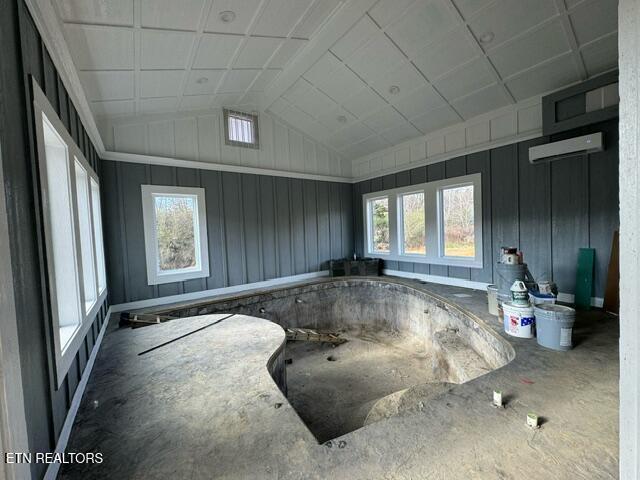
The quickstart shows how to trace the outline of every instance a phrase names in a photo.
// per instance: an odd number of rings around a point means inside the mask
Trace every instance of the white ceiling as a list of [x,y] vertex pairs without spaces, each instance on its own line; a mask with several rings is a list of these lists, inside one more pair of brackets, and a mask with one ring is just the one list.
[[[232,106],[261,107],[348,157],[354,158],[504,106],[585,79],[617,66],[617,0],[379,0],[355,22],[341,38],[331,40],[327,48],[301,48],[310,43],[320,44],[325,33],[320,27],[333,23],[354,0],[63,0],[56,3],[67,42],[94,115],[106,117]],[[293,68],[291,59],[306,56],[312,67],[296,76],[279,74]],[[221,23],[219,13],[226,10],[233,10],[237,16],[232,23]],[[392,86],[398,87],[398,93],[389,92]]]
[[[54,2],[71,55],[92,110],[97,117],[208,109],[223,105],[256,107],[246,103],[255,99],[252,93],[263,91],[340,4],[342,0],[61,0]],[[236,18],[228,24],[220,20],[220,12],[233,11]]]

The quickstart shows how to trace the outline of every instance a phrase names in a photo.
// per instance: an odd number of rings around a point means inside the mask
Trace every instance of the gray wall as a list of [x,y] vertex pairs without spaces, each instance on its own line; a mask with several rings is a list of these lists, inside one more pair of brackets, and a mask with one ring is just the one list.
[[536,278],[555,280],[561,292],[570,293],[574,292],[577,256],[579,247],[590,247],[596,249],[595,296],[603,297],[613,233],[618,227],[618,124],[616,119],[553,136],[552,141],[596,131],[604,131],[606,146],[605,152],[578,156],[534,166],[528,162],[528,147],[549,141],[549,136],[468,155],[422,167],[357,183],[353,190],[355,247],[359,254],[363,253],[363,231],[362,194],[398,187],[478,172],[482,174],[484,268],[476,269],[391,261],[386,263],[387,268],[411,272],[452,277],[481,282],[493,283],[495,266],[501,245],[518,246],[522,251],[531,271]]
[[[2,51],[2,61],[0,65],[0,140],[2,144],[5,187],[11,256],[1,260],[11,262],[15,300],[29,448],[30,452],[50,452],[55,447],[74,394],[105,317],[107,307],[106,302],[94,320],[60,389],[56,389],[54,378],[51,321],[49,313],[49,300],[43,241],[42,212],[34,141],[32,100],[30,84],[32,77],[37,81],[58,113],[62,121],[96,172],[99,160],[46,49],[22,0],[0,0],[0,43]],[[32,478],[42,478],[47,465],[31,464]]]
[[[326,269],[328,260],[348,255],[353,252],[351,184],[347,184],[172,167],[108,161],[101,161],[101,184],[106,196],[104,206],[107,259],[111,303],[115,304],[256,282]],[[141,195],[142,184],[204,187],[206,198],[210,267],[210,277],[154,286],[147,285]]]

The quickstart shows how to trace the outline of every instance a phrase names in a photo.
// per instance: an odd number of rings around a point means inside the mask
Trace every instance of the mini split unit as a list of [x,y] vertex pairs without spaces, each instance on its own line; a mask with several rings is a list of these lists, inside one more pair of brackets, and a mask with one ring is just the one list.
[[529,148],[529,160],[531,164],[547,162],[580,154],[587,153],[599,152],[604,150],[603,133],[601,132],[591,134],[551,143],[536,146]]

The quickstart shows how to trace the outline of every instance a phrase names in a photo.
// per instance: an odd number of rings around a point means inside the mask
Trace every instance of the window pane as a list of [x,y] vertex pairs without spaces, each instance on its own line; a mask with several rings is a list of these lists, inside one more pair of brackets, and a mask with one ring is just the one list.
[[106,287],[106,282],[105,263],[101,215],[100,193],[98,183],[93,179],[91,179],[91,190],[93,214],[93,220],[96,256],[96,260],[98,271],[98,286],[99,293],[102,293]]
[[373,251],[384,253],[388,253],[390,248],[389,241],[389,218],[388,199],[384,198],[371,201],[371,211],[372,243]]
[[475,257],[474,218],[474,198],[473,185],[442,190],[444,238],[444,256],[469,257]]
[[192,268],[197,266],[196,249],[197,201],[195,197],[185,196],[167,196],[155,195],[155,211],[158,257],[158,267],[160,271],[168,271]]
[[97,298],[96,274],[95,273],[94,262],[93,235],[91,222],[90,197],[88,182],[88,175],[84,167],[76,160],[75,164],[77,205],[79,226],[81,254],[82,260],[83,283],[85,298],[85,311],[88,312],[94,304]]
[[426,254],[425,237],[425,222],[424,193],[419,193],[407,194],[402,197],[403,235],[403,250],[405,254]]
[[76,266],[74,224],[72,209],[72,203],[70,179],[70,172],[67,147],[47,121],[43,118],[45,149],[47,199],[46,210],[50,226],[49,242],[52,250],[47,252],[53,265],[53,283],[55,287],[55,296],[52,300],[52,307],[56,310],[59,326],[59,335],[62,352],[81,323],[81,314],[79,290],[79,276]]
[[253,129],[251,120],[239,116],[235,116],[230,114],[228,120],[229,140],[246,143],[254,143]]

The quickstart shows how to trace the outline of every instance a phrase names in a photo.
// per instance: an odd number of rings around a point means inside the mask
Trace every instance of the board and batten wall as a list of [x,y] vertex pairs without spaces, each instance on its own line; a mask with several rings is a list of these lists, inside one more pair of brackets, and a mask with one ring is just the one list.
[[99,123],[106,149],[117,152],[156,156],[211,163],[338,177],[351,177],[351,162],[345,160],[337,153],[293,128],[288,126],[267,113],[259,113],[259,150],[226,145],[224,140],[223,117],[221,108],[211,112],[156,115],[147,116],[143,119],[124,119]]
[[[106,251],[111,303],[118,304],[246,284],[328,269],[328,260],[350,255],[353,251],[351,184],[342,183],[165,166],[102,160],[101,165],[101,182],[106,195],[104,206]],[[152,286],[147,283],[141,193],[142,184],[200,187],[205,188],[210,277]]]
[[[574,293],[578,248],[589,247],[596,249],[594,297],[602,297],[604,292],[613,234],[619,225],[618,202],[618,119],[548,137],[542,137],[450,159],[425,166],[356,183],[353,190],[354,228],[357,253],[363,254],[364,244],[362,194],[474,173],[482,173],[483,251],[483,268],[479,269],[394,261],[385,262],[387,269],[449,277],[485,283],[494,283],[496,279],[495,267],[501,246],[517,246],[523,253],[530,270],[536,279],[555,280],[561,293]],[[543,164],[531,165],[528,160],[529,146],[595,132],[604,131],[606,147],[604,152],[580,155]]]
[[[2,143],[4,181],[11,256],[1,261],[11,262],[13,277],[13,293],[16,311],[29,452],[50,452],[54,450],[77,388],[104,321],[107,310],[106,300],[95,318],[60,388],[56,388],[51,320],[49,310],[45,252],[43,241],[42,208],[37,167],[31,85],[31,77],[36,80],[91,166],[98,172],[100,160],[94,148],[24,2],[20,0],[0,0],[0,42],[2,49],[2,64],[0,68],[0,139]],[[34,462],[30,466],[33,479],[42,478],[48,465]]]

